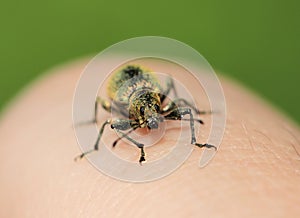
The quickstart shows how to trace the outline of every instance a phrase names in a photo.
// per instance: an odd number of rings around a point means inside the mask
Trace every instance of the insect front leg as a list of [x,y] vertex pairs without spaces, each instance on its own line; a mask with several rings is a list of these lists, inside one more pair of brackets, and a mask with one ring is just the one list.
[[[122,136],[120,137],[119,137],[113,142],[112,147],[115,147],[120,140],[126,136]],[[132,132],[136,130],[139,126],[135,126],[137,127],[133,127],[132,129],[125,133],[125,135],[128,135]]]
[[141,149],[141,152],[139,162],[140,164],[145,161],[145,155],[144,148],[144,144],[138,142],[131,138],[125,133],[121,132],[123,131],[117,130],[115,130],[123,136],[120,137],[125,138],[134,144],[139,148]]
[[[111,126],[111,128],[115,129],[120,135],[121,133],[121,137],[120,137],[113,143],[113,147],[115,146],[118,141],[122,138],[125,138],[134,144],[139,148],[141,149],[141,153],[139,161],[140,165],[145,159],[144,144],[138,142],[128,136],[129,132],[130,133],[139,127],[138,123],[136,121],[130,120],[116,120]],[[131,127],[132,129],[127,133],[123,133],[122,131],[130,129]]]
[[184,116],[188,114],[190,116],[190,120],[191,138],[191,144],[195,145],[199,147],[216,148],[214,145],[206,144],[201,144],[196,142],[195,134],[194,121],[193,115],[191,109],[191,108],[180,107],[178,108],[173,109],[175,110],[170,111],[170,113],[163,117],[167,120],[182,120]]
[[88,151],[83,153],[80,155],[76,157],[75,156],[75,161],[79,159],[81,159],[85,156],[90,153],[98,150],[98,147],[99,143],[104,131],[104,129],[106,125],[111,123],[111,120],[106,120],[108,121],[105,121],[102,125],[98,134],[97,140],[96,141],[94,145],[94,148]]

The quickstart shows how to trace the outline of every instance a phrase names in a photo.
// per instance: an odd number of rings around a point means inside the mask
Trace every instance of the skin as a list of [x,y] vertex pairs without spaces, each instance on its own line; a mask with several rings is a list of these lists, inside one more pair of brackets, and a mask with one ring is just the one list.
[[[204,168],[197,168],[202,149],[195,149],[187,161],[171,175],[153,182],[137,184],[118,181],[100,173],[85,160],[74,162],[73,158],[81,152],[78,146],[72,127],[72,99],[77,80],[88,60],[82,60],[55,69],[22,92],[7,108],[0,121],[0,217],[158,217],[299,217],[300,211],[300,143],[300,130],[293,122],[266,103],[230,80],[221,78],[227,105],[227,124],[223,141],[214,159]],[[133,161],[138,161],[139,149],[121,143],[116,150],[126,156],[128,154],[133,156]],[[174,129],[168,133],[169,137],[162,141],[162,146],[147,150],[150,159],[161,151],[164,145],[178,133]],[[107,134],[114,132],[108,129]],[[202,117],[204,121],[209,118]],[[203,130],[208,132],[209,128]]]

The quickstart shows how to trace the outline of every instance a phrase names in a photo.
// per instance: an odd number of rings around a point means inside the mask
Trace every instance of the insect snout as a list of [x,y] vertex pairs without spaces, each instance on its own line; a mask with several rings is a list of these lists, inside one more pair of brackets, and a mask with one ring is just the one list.
[[157,117],[152,117],[154,116],[150,117],[147,119],[147,127],[150,129],[157,129],[159,125],[159,118]]

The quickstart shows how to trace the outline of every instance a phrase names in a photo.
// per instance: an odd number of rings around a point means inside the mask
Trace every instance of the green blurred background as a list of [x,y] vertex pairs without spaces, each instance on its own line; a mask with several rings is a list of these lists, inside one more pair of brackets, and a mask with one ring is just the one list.
[[108,1],[85,1],[57,0],[47,1],[29,0],[25,1],[17,0],[0,2],[0,47],[1,51],[0,64],[0,110],[27,83],[51,67],[76,58],[97,53],[112,44],[128,38],[147,35],[154,35],[170,37],[186,43],[198,50],[210,63],[215,69],[233,77],[245,84],[276,105],[300,123],[299,103],[300,95],[299,88],[300,70],[300,24],[299,1],[258,0],[246,1],[235,0],[229,1],[176,1]]

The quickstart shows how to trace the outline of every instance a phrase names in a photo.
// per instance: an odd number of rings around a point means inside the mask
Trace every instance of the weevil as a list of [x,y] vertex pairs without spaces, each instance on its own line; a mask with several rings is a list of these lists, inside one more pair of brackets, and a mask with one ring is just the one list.
[[[109,112],[113,111],[120,115],[120,118],[106,120],[102,125],[99,131],[97,139],[94,145],[93,149],[83,153],[74,159],[80,159],[90,153],[98,150],[99,143],[104,132],[105,126],[109,125],[119,133],[119,137],[111,144],[114,148],[120,139],[125,138],[137,146],[140,150],[140,155],[139,162],[140,164],[146,160],[145,157],[144,145],[130,137],[129,134],[139,128],[157,129],[160,123],[169,120],[181,120],[190,122],[191,138],[191,144],[198,147],[217,148],[213,145],[196,143],[194,123],[196,121],[203,125],[203,120],[194,118],[193,113],[200,114],[211,113],[204,111],[200,111],[189,102],[186,99],[178,97],[172,76],[167,78],[165,89],[163,89],[154,72],[148,70],[142,66],[132,64],[121,68],[112,74],[107,85],[107,94],[110,100],[105,100],[98,96],[95,103],[95,108],[94,119],[90,122],[97,123],[98,105],[101,105],[103,109]],[[167,97],[172,90],[176,98],[167,102]],[[184,118],[185,115],[189,115],[189,118]]]

